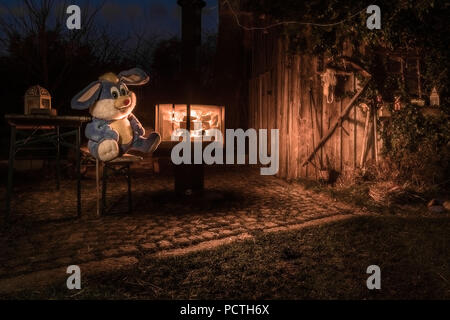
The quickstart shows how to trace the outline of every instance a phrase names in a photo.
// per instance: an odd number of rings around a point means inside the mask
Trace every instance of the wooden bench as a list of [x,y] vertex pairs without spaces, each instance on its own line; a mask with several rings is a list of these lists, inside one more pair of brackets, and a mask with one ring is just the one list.
[[[122,175],[126,177],[127,181],[128,209],[128,213],[132,213],[132,197],[131,174],[130,166],[135,163],[142,161],[142,157],[129,154],[125,154],[110,161],[101,161],[95,158],[90,154],[88,149],[85,147],[80,149],[85,159],[85,164],[88,165],[95,163],[96,169],[96,181],[97,203],[97,215],[100,216],[105,214],[107,210],[106,195],[108,182],[108,178],[115,175]],[[101,204],[99,195],[100,167],[102,167],[102,173],[101,177],[102,181]]]

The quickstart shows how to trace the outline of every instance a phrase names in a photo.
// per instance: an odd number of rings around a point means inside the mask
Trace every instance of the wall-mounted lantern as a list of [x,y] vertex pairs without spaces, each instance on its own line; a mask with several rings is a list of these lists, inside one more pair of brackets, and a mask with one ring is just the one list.
[[433,88],[430,95],[430,106],[439,106],[440,102],[438,93],[436,87],[433,87]]
[[397,111],[401,110],[403,106],[403,104],[401,100],[401,97],[399,96],[395,96],[394,99],[394,110]]
[[391,113],[387,107],[388,106],[383,105],[382,104],[378,110],[378,117],[381,119],[383,119],[391,117]]

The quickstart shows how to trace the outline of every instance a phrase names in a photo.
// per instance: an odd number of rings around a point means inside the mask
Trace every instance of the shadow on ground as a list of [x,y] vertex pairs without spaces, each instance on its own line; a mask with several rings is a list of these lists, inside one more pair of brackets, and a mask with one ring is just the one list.
[[169,190],[164,190],[153,192],[142,192],[134,194],[133,201],[137,209],[136,214],[151,214],[156,211],[172,215],[187,215],[194,213],[206,212],[210,214],[212,213],[228,211],[232,209],[246,208],[260,201],[258,196],[249,197],[232,190],[206,189],[201,192],[188,195],[181,195]]

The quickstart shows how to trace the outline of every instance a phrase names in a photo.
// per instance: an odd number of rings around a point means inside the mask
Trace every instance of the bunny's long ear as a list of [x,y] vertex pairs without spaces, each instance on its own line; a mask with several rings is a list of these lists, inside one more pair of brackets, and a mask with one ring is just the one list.
[[88,108],[94,104],[98,99],[100,95],[102,84],[100,81],[94,81],[72,98],[71,105],[72,109],[83,110]]
[[119,79],[127,85],[135,86],[142,85],[146,84],[149,80],[149,76],[141,69],[137,68],[134,68],[129,70],[120,72],[118,75]]

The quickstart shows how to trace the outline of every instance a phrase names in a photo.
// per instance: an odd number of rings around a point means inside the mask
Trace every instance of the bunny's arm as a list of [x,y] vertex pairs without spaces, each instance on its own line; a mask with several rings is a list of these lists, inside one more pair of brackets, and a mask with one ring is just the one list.
[[137,118],[132,114],[130,114],[128,118],[129,121],[135,135],[139,136],[143,136],[145,134],[145,130]]
[[108,139],[118,141],[119,137],[118,133],[109,126],[108,122],[101,120],[95,119],[87,125],[85,130],[85,134],[88,139],[94,142],[99,143],[103,141]]

